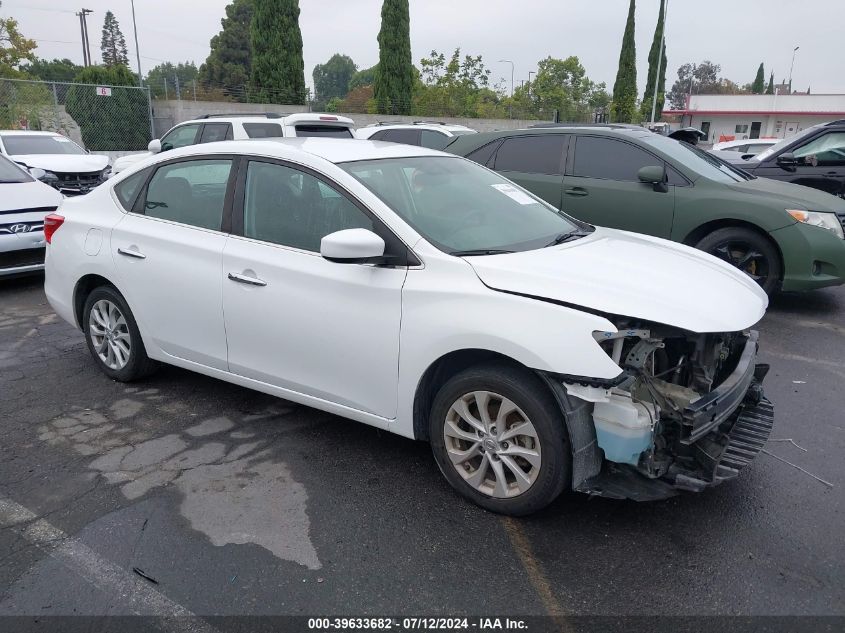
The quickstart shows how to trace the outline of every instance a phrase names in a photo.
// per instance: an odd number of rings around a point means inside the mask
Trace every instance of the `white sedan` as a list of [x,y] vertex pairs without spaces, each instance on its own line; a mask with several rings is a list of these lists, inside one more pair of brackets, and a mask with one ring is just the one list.
[[681,490],[698,490],[731,478],[756,455],[771,428],[772,410],[760,387],[766,368],[756,363],[757,336],[747,329],[762,317],[768,300],[758,286],[731,266],[694,249],[660,239],[594,227],[568,217],[497,174],[467,160],[428,149],[390,143],[312,138],[215,143],[177,149],[126,171],[82,199],[69,199],[47,221],[46,294],[56,313],[83,331],[94,360],[109,378],[126,382],[144,377],[162,361],[430,443],[442,473],[461,494],[490,510],[521,516],[547,505],[566,488],[614,497],[661,498]]

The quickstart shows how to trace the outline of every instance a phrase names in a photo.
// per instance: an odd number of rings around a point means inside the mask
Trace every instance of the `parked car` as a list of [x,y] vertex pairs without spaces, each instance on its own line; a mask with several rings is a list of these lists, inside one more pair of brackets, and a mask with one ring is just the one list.
[[466,126],[424,121],[418,121],[409,124],[385,122],[376,123],[356,130],[356,136],[360,139],[378,140],[425,147],[433,149],[442,149],[451,142],[454,137],[476,133],[476,131]]
[[845,119],[810,127],[789,138],[780,141],[750,159],[745,159],[741,156],[727,158],[731,163],[756,176],[812,187],[845,199]]
[[[45,216],[56,210],[62,199],[62,195],[54,189],[40,182],[26,170],[0,155],[0,278],[39,271],[44,267],[45,242],[43,228]],[[42,175],[35,167],[36,175]]]
[[845,202],[811,188],[750,176],[696,147],[644,130],[592,126],[504,131],[457,138],[446,149],[492,168],[570,215],[591,223],[666,238],[704,250],[742,269],[768,292],[812,289],[845,283]]
[[132,165],[161,152],[191,145],[227,140],[240,140],[254,138],[299,137],[326,137],[350,139],[354,138],[354,122],[349,118],[335,115],[312,113],[303,113],[284,115],[273,113],[245,114],[208,114],[193,120],[186,121],[173,127],[160,139],[154,139],[149,143],[148,152],[127,155],[114,160],[113,174],[117,174]]
[[744,156],[752,156],[757,154],[777,143],[780,139],[772,138],[763,139],[759,138],[757,139],[740,139],[715,143],[710,150],[712,152],[734,152]]
[[78,195],[86,193],[106,180],[110,174],[109,160],[107,156],[90,154],[82,147],[70,139],[60,134],[40,131],[2,130],[0,134],[0,154],[28,168],[37,168],[43,170],[42,181],[58,190],[65,195]]
[[436,460],[447,480],[464,496],[497,513],[526,514],[547,505],[566,488],[614,497],[661,498],[683,490],[699,490],[734,477],[765,443],[774,415],[760,385],[767,367],[756,363],[757,335],[749,330],[764,314],[768,298],[756,284],[727,263],[688,247],[659,239],[591,226],[568,216],[501,176],[470,161],[429,149],[391,143],[311,138],[219,143],[176,149],[126,171],[81,201],[69,200],[47,219],[46,296],[58,315],[82,330],[95,362],[110,379],[129,382],[149,374],[162,361],[430,443]]

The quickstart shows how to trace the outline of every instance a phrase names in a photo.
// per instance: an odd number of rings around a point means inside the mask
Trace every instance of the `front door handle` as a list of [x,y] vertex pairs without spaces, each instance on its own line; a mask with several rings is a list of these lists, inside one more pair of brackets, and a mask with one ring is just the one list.
[[117,251],[119,254],[130,257],[140,259],[146,259],[146,255],[145,255],[136,249],[128,249],[118,248]]
[[267,285],[267,282],[256,277],[249,276],[230,272],[228,275],[228,279],[240,283],[262,287]]
[[572,196],[586,196],[590,194],[587,190],[580,187],[569,188],[564,190],[564,194]]

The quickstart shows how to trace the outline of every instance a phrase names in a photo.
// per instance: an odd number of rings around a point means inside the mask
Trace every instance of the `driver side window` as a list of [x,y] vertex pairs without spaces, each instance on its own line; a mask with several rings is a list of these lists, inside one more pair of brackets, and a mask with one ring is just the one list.
[[199,129],[199,124],[190,124],[175,128],[162,138],[162,151],[183,147],[194,144],[196,139],[197,133]]
[[836,166],[845,165],[845,132],[830,132],[814,139],[808,143],[794,150],[793,154],[798,161],[799,165],[818,166]]

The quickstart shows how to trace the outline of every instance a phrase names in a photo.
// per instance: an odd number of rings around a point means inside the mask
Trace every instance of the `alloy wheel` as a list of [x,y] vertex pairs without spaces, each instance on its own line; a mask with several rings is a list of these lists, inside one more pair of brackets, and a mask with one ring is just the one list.
[[741,240],[727,240],[717,245],[712,249],[711,254],[736,267],[763,287],[770,273],[769,263],[765,255],[750,244]]
[[131,339],[127,322],[119,307],[111,301],[102,298],[92,306],[89,315],[89,330],[94,350],[98,357],[108,368],[118,371],[125,367],[131,357]]
[[541,450],[537,431],[528,417],[515,403],[500,395],[489,391],[473,391],[462,396],[451,405],[444,422],[443,432],[447,454],[453,466],[466,482],[481,493],[496,498],[509,498],[523,494],[534,484],[540,472],[541,460]]

